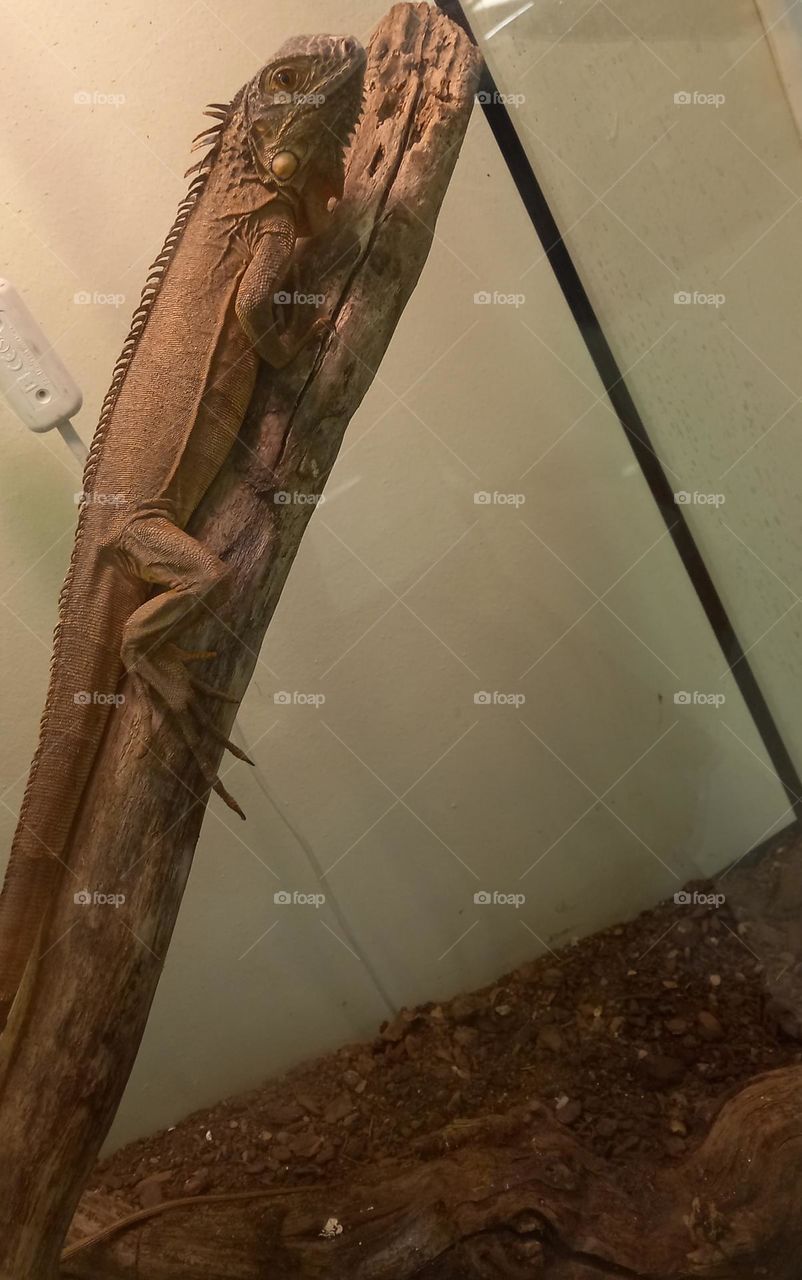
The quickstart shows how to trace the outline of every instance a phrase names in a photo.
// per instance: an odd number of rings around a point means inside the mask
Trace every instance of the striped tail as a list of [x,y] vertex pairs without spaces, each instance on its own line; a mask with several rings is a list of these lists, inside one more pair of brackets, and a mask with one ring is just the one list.
[[[33,759],[0,898],[0,1031],[5,1024],[28,962],[36,946],[42,922],[70,856],[70,834],[114,703],[113,699],[122,669],[118,655],[121,625],[117,620],[130,607],[126,592],[111,568],[101,567],[92,555],[87,563],[72,564],[66,588],[66,610],[57,628],[48,696],[40,728],[39,745]],[[79,607],[79,599],[91,599],[91,606]]]

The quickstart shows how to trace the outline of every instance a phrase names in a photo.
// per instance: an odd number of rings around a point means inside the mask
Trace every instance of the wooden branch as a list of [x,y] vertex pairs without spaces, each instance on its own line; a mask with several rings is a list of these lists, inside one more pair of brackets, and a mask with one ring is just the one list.
[[[397,4],[379,26],[370,44],[365,113],[352,152],[344,198],[321,245],[308,245],[300,281],[327,294],[336,318],[337,336],[278,375],[263,374],[236,452],[190,527],[236,571],[236,586],[222,622],[211,620],[197,642],[221,653],[208,682],[243,695],[313,504],[275,504],[275,492],[320,494],[348,424],[372,379],[426,259],[435,222],[471,111],[478,73],[478,56],[462,32],[433,7]],[[67,877],[43,931],[40,963],[29,975],[4,1037],[0,1112],[0,1277],[7,1280],[42,1280],[58,1274],[58,1253],[84,1183],[115,1112],[135,1057],[176,918],[203,816],[202,779],[183,746],[163,733],[148,741],[145,753],[136,750],[144,732],[133,699],[113,718],[77,824],[71,855],[80,883]],[[75,905],[73,890],[83,888],[127,895],[119,910]]]
[[[605,1276],[647,1280],[755,1280],[797,1280],[802,1242],[802,1180],[800,1176],[802,1067],[793,1067],[757,1079],[724,1106],[702,1147],[681,1165],[656,1175],[640,1167],[621,1173],[585,1153],[568,1131],[541,1115],[516,1115],[470,1126],[453,1125],[438,1136],[428,1162],[361,1170],[350,1185],[302,1188],[170,1208],[64,1259],[62,1276],[86,1280],[320,1280],[590,1280]],[[343,1230],[327,1238],[320,1233],[333,1217]]]

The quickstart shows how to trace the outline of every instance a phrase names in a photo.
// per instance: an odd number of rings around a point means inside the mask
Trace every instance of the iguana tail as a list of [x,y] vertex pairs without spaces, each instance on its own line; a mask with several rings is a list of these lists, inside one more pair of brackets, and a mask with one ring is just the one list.
[[[28,961],[36,945],[40,926],[63,868],[71,829],[110,714],[114,708],[122,666],[119,656],[120,618],[124,620],[127,590],[111,579],[111,567],[101,566],[92,555],[91,562],[72,565],[65,588],[64,610],[56,632],[50,688],[41,724],[39,744],[32,763],[0,899],[0,1030],[4,1025]],[[76,880],[75,891],[87,888]]]

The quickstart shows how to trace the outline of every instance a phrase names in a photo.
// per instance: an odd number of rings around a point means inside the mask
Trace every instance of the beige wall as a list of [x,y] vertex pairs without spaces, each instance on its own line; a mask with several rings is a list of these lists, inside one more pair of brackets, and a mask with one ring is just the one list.
[[[428,265],[372,391],[352,424],[325,503],[314,517],[238,720],[259,770],[231,764],[228,781],[249,815],[242,827],[213,798],[151,1022],[111,1140],[121,1142],[347,1038],[369,1035],[391,1007],[477,985],[539,951],[545,942],[584,933],[671,894],[690,875],[718,869],[787,820],[786,801],[677,558],[481,116],[475,114]],[[77,426],[87,441],[146,266],[171,220],[203,102],[227,98],[288,33],[334,27],[366,36],[383,6],[298,4],[141,4],[55,6],[47,1],[8,17],[1,75],[20,125],[2,138],[4,270],[24,292],[86,394]],[[43,698],[57,591],[69,551],[78,471],[57,438],[36,439],[0,410],[5,490],[0,519],[4,723],[13,727],[0,741],[3,847],[8,845]],[[527,116],[597,191],[635,159],[658,127],[640,109],[640,47],[603,32],[590,48],[564,40],[532,78]],[[708,482],[710,456],[745,447],[746,427],[723,409],[700,425],[694,407],[710,388],[731,408],[745,398],[697,348],[713,338],[707,329],[685,338],[696,358],[645,388],[663,410],[661,448],[696,441],[692,471],[684,453],[673,462],[694,489]],[[627,298],[623,283],[633,255],[593,216],[598,239],[579,255],[601,309],[634,360],[656,337],[654,307],[664,305],[665,280]],[[756,172],[741,146],[722,165],[736,199],[713,233],[686,198],[662,212],[680,270],[702,288],[727,232],[737,249]],[[760,92],[777,126],[773,162],[793,171],[784,104],[767,60]],[[557,163],[545,175],[563,222],[583,212],[582,186]],[[770,288],[755,284],[753,334],[769,346],[779,335]],[[277,889],[326,894],[325,907],[273,904]],[[724,707],[674,705],[677,690],[724,693]],[[521,907],[474,904],[479,889],[526,895]],[[498,39],[499,69],[514,85],[519,49]],[[594,120],[593,102],[617,76],[621,101]],[[124,306],[73,303],[76,291],[125,295]],[[274,703],[279,690],[325,695],[322,706]],[[476,705],[477,691],[514,693],[522,705]],[[75,92],[125,95],[120,105],[74,103]],[[525,295],[520,305],[474,302],[478,292]],[[523,503],[475,503],[476,492],[522,495]],[[726,564],[725,543],[700,526],[700,537]],[[750,225],[773,210],[755,194]],[[724,17],[705,47],[719,58]],[[630,198],[649,205],[651,175]],[[792,476],[777,499],[793,508]],[[791,315],[797,302],[785,285],[781,301]],[[698,128],[684,147],[693,164]]]

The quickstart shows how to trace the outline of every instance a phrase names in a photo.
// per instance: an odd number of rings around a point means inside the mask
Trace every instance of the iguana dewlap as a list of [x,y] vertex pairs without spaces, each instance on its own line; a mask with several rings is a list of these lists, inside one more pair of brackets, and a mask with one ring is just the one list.
[[274,297],[291,274],[295,241],[324,227],[331,198],[343,194],[344,151],[360,110],[366,54],[354,38],[318,36],[291,40],[228,105],[209,108],[216,123],[195,141],[211,149],[191,172],[196,175],[148,280],[106,397],[84,475],[82,503],[71,561],[61,594],[48,695],[0,901],[0,1028],[4,1026],[60,869],[68,857],[68,839],[124,672],[146,718],[151,708],[167,715],[191,746],[210,784],[236,808],[205,759],[205,739],[218,734],[198,705],[198,692],[213,693],[186,665],[200,656],[184,645],[193,621],[218,607],[227,592],[227,567],[184,529],[223,464],[242,425],[260,358],[279,368],[307,341],[325,331],[325,321],[292,317],[289,327]]

